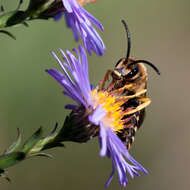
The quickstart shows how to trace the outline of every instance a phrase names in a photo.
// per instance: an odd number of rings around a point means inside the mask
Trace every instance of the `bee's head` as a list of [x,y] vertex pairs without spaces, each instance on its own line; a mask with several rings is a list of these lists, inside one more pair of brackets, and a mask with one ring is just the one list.
[[138,68],[138,64],[132,65],[131,64],[133,61],[133,59],[129,57],[130,55],[131,46],[130,33],[127,25],[125,21],[123,19],[122,22],[125,28],[127,36],[127,42],[128,44],[127,49],[127,53],[125,58],[121,58],[116,64],[113,72],[112,77],[118,80],[124,77],[125,79],[129,79],[136,75],[137,74],[139,69]]
[[122,58],[116,63],[115,68],[112,74],[112,77],[118,80],[124,77],[127,80],[129,80],[135,76],[139,71],[139,63],[142,63],[147,64],[153,68],[157,73],[158,74],[160,75],[160,73],[158,69],[151,63],[145,60],[135,60],[134,58],[128,57],[130,56],[131,44],[130,34],[129,29],[125,21],[123,19],[122,22],[126,31],[127,39],[127,44],[128,42],[126,57],[124,58]]
[[125,78],[123,79],[129,79],[133,77],[138,73],[139,69],[139,68],[138,64],[131,64],[133,63],[133,59],[128,59],[128,61],[126,64],[126,58],[121,58],[117,63],[115,66],[114,70],[112,74],[112,77],[117,80]]

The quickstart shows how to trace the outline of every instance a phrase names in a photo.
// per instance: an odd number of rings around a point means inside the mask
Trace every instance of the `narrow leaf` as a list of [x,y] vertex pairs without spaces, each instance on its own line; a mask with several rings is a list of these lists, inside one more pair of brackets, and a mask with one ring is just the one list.
[[5,30],[0,30],[0,33],[6,34],[7,35],[13,39],[16,40],[16,37],[11,33]]
[[29,27],[28,23],[27,22],[23,22],[23,24],[25,27]]
[[45,153],[35,153],[37,154],[33,154],[29,157],[44,157],[53,159],[53,156],[49,154]]
[[38,142],[41,138],[42,136],[42,127],[40,127],[28,140],[24,143],[22,151],[26,153],[28,153]]
[[16,164],[21,161],[25,158],[25,153],[21,152],[12,152],[14,153],[10,153],[5,155],[1,155],[0,158],[0,169],[2,170],[10,167]]
[[56,122],[55,126],[51,132],[50,136],[51,135],[54,134],[56,131],[58,127],[58,123]]
[[16,10],[19,10],[22,4],[23,4],[23,0],[20,0],[18,6]]
[[65,147],[65,145],[63,143],[59,142],[51,142],[53,143],[48,143],[44,146],[42,150],[45,150],[57,147]]
[[11,146],[6,149],[4,154],[6,154],[10,153],[14,151],[20,146],[22,138],[22,134],[20,129],[18,128],[17,127],[18,132],[18,136],[16,140],[13,144],[9,145]]

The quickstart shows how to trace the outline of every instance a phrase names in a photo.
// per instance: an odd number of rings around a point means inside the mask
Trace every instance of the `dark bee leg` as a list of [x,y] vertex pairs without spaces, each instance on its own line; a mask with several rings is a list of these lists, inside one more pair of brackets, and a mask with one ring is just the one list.
[[140,113],[139,115],[138,126],[138,130],[140,128],[144,121],[145,115],[146,117],[146,113],[145,109],[142,110],[138,113]]
[[135,139],[135,134],[137,130],[137,126],[136,125],[133,129],[133,127],[129,128],[129,134],[126,138],[126,145],[128,150],[129,150],[131,146]]
[[139,116],[139,112],[136,113],[131,115],[126,116],[131,119],[129,120],[125,123],[125,128],[117,134],[118,136],[126,146],[128,150],[129,148],[130,150],[131,145],[134,141],[135,139],[135,135],[138,129],[140,123],[139,122],[140,117]]
[[141,104],[134,109],[133,109],[129,111],[128,110],[126,114],[128,115],[132,114],[136,112],[138,112],[142,110],[146,107],[151,103],[151,100],[148,98],[144,97],[141,97],[137,99],[143,104]]
[[135,139],[135,135],[137,130],[138,130],[138,120],[136,116],[136,114],[135,114],[131,116],[131,122],[132,126],[126,129],[127,130],[127,134],[126,136],[125,143],[126,145],[128,150],[129,150],[131,146]]
[[106,81],[110,80],[109,79],[109,77],[113,71],[111,70],[107,70],[107,71],[104,77],[101,88],[99,89],[104,90],[105,85]]
[[131,123],[133,123],[133,126],[128,129],[130,131],[128,136],[126,138],[126,145],[128,150],[129,150],[131,146],[135,139],[135,135],[137,131],[141,126],[144,120],[145,116],[145,109],[144,109],[139,112],[137,112],[132,116]]
[[134,144],[135,136],[136,132],[137,132],[142,124],[145,116],[145,109],[144,109],[139,112],[137,112],[131,116],[131,122],[132,126],[127,129],[128,133],[128,135],[126,137],[125,143],[127,147],[128,151],[129,150],[132,144],[133,142]]

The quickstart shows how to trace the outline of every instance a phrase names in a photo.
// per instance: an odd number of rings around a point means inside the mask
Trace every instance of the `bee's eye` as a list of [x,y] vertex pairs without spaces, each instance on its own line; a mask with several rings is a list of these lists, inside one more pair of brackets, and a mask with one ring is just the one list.
[[136,64],[135,63],[134,69],[133,69],[126,75],[125,76],[126,79],[134,77],[139,71],[138,65]]

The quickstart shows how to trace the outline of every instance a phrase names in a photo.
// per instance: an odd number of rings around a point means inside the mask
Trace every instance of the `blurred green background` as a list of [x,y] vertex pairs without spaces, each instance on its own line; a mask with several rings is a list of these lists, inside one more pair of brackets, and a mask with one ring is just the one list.
[[[147,115],[143,126],[137,134],[135,143],[130,152],[149,172],[148,176],[137,177],[129,182],[127,189],[168,190],[189,189],[190,181],[189,167],[190,153],[189,149],[190,145],[189,138],[190,131],[189,122],[189,76],[190,66],[189,62],[190,36],[190,15],[189,11],[190,1],[186,0],[124,0],[100,0],[94,4],[87,5],[86,9],[100,20],[104,26],[105,30],[101,35],[107,47],[104,57],[89,56],[89,66],[91,82],[95,84],[103,77],[107,69],[111,69],[120,57],[125,55],[127,46],[125,33],[120,19],[126,20],[130,29],[132,41],[132,49],[131,56],[151,61],[161,70],[161,77],[157,76],[153,70],[148,67],[149,79],[148,85],[149,89],[148,96],[152,98],[152,103],[147,109]],[[44,70],[48,68],[56,67],[56,62],[50,54],[50,50],[64,49],[71,49],[77,47],[71,31],[65,27],[64,18],[58,22],[48,21],[34,21],[29,23],[30,27],[18,26],[7,29],[16,35],[17,40],[15,41],[2,34],[0,36],[0,53],[1,57],[0,72],[0,148],[2,152],[16,137],[16,128],[20,126],[26,138],[40,126],[44,126],[47,134],[57,122],[62,124],[67,113],[64,109],[64,105],[71,101],[62,95],[62,89]],[[97,138],[86,144],[66,143],[66,149],[59,148],[50,152],[56,157],[52,160],[41,158],[28,160],[9,169],[9,175],[13,181],[10,185],[4,179],[0,179],[0,189],[5,190],[22,189],[35,190],[60,190],[64,189],[73,190],[81,190],[88,189],[93,190],[104,189],[104,185],[111,171],[111,160],[99,157],[99,147]],[[18,0],[1,0],[0,4],[4,5],[5,10],[13,10],[18,4]],[[120,188],[116,175],[109,188],[111,190]],[[24,8],[29,1],[25,0]]]

